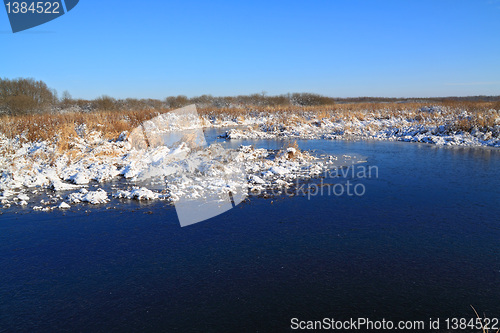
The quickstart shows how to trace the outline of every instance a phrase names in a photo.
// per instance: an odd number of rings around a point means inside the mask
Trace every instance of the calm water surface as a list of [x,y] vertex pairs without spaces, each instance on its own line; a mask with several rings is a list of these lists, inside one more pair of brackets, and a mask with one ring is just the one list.
[[[180,229],[174,208],[160,202],[146,205],[127,203],[116,209],[43,213],[4,212],[0,217],[0,332],[23,331],[68,331],[265,332],[290,330],[290,319],[319,320],[325,317],[340,319],[363,317],[393,320],[427,320],[431,317],[474,317],[470,305],[492,317],[500,317],[500,150],[477,148],[445,148],[428,145],[391,142],[299,141],[300,147],[336,154],[357,153],[367,157],[367,165],[378,166],[379,178],[355,180],[365,185],[367,193],[363,197],[334,196],[259,198],[252,197],[235,209],[213,219]],[[282,141],[231,141],[227,146],[252,143],[269,148],[280,148]],[[209,141],[214,141],[214,132],[208,132]]]

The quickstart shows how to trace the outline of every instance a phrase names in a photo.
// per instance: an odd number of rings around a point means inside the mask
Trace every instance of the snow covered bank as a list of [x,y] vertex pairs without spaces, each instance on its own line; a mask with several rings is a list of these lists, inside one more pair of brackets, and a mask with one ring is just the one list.
[[470,131],[460,128],[461,122],[469,123],[472,115],[464,111],[458,115],[442,112],[439,108],[420,111],[424,113],[432,113],[428,119],[422,118],[421,114],[402,114],[397,116],[381,118],[375,114],[368,112],[359,117],[328,117],[319,119],[313,114],[304,114],[300,117],[293,115],[284,115],[267,118],[265,122],[250,118],[245,122],[250,125],[244,129],[230,129],[222,137],[228,139],[265,139],[286,138],[309,139],[364,139],[393,140],[434,144],[438,145],[479,146],[500,147],[500,112],[491,109],[489,116],[494,119],[494,124],[490,126],[471,126]]
[[[84,203],[93,204],[104,204],[114,200],[165,200],[169,202],[175,202],[182,198],[221,197],[229,193],[236,195],[241,191],[259,193],[274,187],[290,186],[294,180],[314,177],[333,164],[335,160],[318,157],[289,146],[280,150],[256,149],[251,146],[243,146],[235,150],[224,149],[219,143],[206,147],[191,148],[184,141],[173,147],[160,146],[143,149],[135,149],[129,141],[118,141],[101,140],[97,143],[94,136],[93,145],[77,140],[79,149],[58,154],[54,145],[46,142],[40,143],[22,143],[18,140],[9,140],[2,138],[0,190],[0,202],[5,209],[13,205],[31,207],[35,210],[49,211],[56,208],[67,209],[73,205]],[[113,180],[113,191],[103,189],[104,185]],[[48,195],[50,200],[38,198],[40,194]],[[128,182],[119,183],[120,178]]]
[[[3,208],[15,206],[31,208],[37,210],[65,209],[78,204],[104,204],[114,200],[161,200],[176,202],[183,198],[223,197],[229,193],[236,194],[240,192],[263,193],[274,188],[291,186],[294,181],[318,176],[326,169],[337,163],[341,156],[318,157],[306,151],[301,152],[295,147],[286,147],[278,151],[242,146],[235,150],[227,150],[217,143],[207,147],[201,129],[205,127],[239,126],[228,130],[223,137],[227,139],[274,139],[278,138],[315,139],[372,139],[423,142],[441,145],[478,146],[500,147],[500,117],[498,111],[492,110],[486,114],[488,121],[480,122],[478,116],[463,111],[459,113],[436,108],[391,115],[366,111],[354,117],[349,114],[337,115],[306,112],[300,114],[278,113],[250,113],[237,117],[221,114],[217,116],[208,115],[198,118],[190,114],[184,120],[174,113],[160,115],[129,132],[123,132],[113,140],[108,139],[99,131],[88,131],[83,124],[74,129],[77,135],[68,139],[67,148],[61,149],[58,139],[30,142],[25,139],[25,132],[11,139],[0,132],[0,203]],[[111,181],[115,185],[111,188],[102,188]],[[466,126],[477,123],[472,129]]]

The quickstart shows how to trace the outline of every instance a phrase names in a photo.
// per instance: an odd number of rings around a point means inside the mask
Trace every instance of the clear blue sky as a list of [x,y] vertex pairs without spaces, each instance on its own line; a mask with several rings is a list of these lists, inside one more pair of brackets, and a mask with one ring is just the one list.
[[76,98],[93,98],[105,94],[115,97],[158,98],[181,94],[192,96],[204,94],[227,95],[258,93],[278,94],[290,92],[313,92],[337,97],[372,96],[403,97],[429,96],[500,95],[500,0],[409,0],[387,1],[335,0],[317,1],[276,0],[228,1],[134,1],[128,0],[114,1],[80,0],[78,6],[64,16],[41,26],[15,34],[11,33],[6,11],[0,8],[0,78],[31,77],[42,80],[60,93],[66,89]]

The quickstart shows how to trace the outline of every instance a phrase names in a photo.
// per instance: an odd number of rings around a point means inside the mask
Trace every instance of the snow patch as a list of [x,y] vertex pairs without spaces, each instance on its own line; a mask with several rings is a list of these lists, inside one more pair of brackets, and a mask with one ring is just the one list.
[[68,204],[64,202],[60,202],[62,203],[57,207],[60,209],[68,209],[72,207]]
[[131,191],[121,190],[117,191],[113,196],[115,198],[133,199],[141,201],[142,200],[149,200],[162,199],[167,197],[166,195],[162,194],[156,193],[144,187],[140,188],[136,188]]
[[96,191],[89,191],[85,189],[82,189],[78,192],[69,194],[68,199],[70,203],[74,203],[87,202],[91,204],[102,204],[108,202],[109,200],[108,196],[106,191],[99,189]]

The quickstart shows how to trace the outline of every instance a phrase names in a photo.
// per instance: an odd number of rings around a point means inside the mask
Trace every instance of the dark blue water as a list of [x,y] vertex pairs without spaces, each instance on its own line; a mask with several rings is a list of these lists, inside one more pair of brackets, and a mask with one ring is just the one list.
[[[272,332],[289,330],[291,317],[317,321],[325,317],[340,319],[362,317],[393,320],[427,320],[431,317],[475,317],[470,305],[490,317],[500,317],[500,150],[463,148],[441,148],[437,146],[391,142],[300,141],[302,149],[317,149],[332,153],[357,153],[368,157],[367,165],[378,166],[379,178],[357,180],[366,186],[365,196],[302,196],[267,199],[251,197],[237,208],[210,220],[180,229],[174,208],[163,203],[144,205],[129,203],[119,209],[44,213],[4,213],[0,218],[0,332],[23,331],[61,331]],[[282,143],[266,142],[270,147]]]

